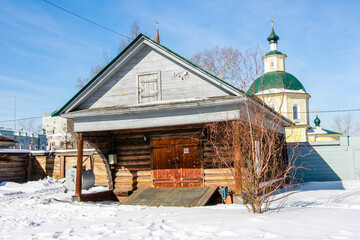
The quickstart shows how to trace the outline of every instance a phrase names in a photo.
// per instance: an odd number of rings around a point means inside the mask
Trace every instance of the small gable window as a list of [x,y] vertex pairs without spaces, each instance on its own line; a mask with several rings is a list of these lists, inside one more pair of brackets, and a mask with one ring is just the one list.
[[298,120],[299,118],[299,108],[297,104],[294,104],[293,107],[293,118],[294,120]]
[[138,96],[138,102],[141,103],[152,102],[156,101],[161,100],[160,81],[160,72],[156,72],[154,73],[150,73],[140,74],[137,76]]

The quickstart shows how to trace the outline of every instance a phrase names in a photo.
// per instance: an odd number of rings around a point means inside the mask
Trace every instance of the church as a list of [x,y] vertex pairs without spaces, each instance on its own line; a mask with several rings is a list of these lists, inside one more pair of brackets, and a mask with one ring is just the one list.
[[285,129],[287,142],[308,142],[339,141],[341,134],[336,132],[321,128],[320,125],[321,121],[317,115],[314,121],[315,127],[311,127],[309,117],[309,100],[311,97],[302,84],[295,76],[285,71],[285,58],[288,56],[279,51],[278,52],[277,44],[280,38],[274,31],[274,27],[272,25],[272,30],[267,39],[270,45],[270,51],[262,58],[264,62],[264,72],[266,73],[255,80],[250,87],[247,93],[250,95],[255,95],[265,102],[273,109],[285,117],[292,121],[294,125]]

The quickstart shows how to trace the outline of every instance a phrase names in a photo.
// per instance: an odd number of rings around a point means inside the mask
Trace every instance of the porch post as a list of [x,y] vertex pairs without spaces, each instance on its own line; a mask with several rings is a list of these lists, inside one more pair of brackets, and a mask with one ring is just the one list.
[[75,197],[80,197],[81,193],[82,183],[82,172],[83,154],[83,140],[82,133],[79,133],[78,142],[77,159],[76,184],[75,193]]
[[235,193],[237,194],[241,194],[242,192],[241,171],[241,167],[240,154],[238,149],[236,148],[235,147],[234,166],[235,188]]
[[232,126],[233,132],[233,141],[234,161],[234,167],[235,187],[235,193],[237,194],[241,194],[242,192],[242,187],[241,164],[241,158],[240,145],[239,140],[241,136],[240,135],[239,129],[240,129],[238,122],[236,121],[234,121]]

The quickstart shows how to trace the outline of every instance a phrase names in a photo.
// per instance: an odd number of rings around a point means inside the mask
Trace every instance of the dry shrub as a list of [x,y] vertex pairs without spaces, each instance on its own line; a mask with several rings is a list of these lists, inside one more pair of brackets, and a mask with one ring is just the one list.
[[[261,213],[269,209],[270,205],[274,202],[275,194],[282,188],[288,184],[294,182],[295,172],[299,166],[295,166],[295,162],[297,155],[287,156],[285,138],[283,130],[284,119],[280,117],[279,113],[276,113],[257,97],[250,97],[246,96],[241,106],[239,106],[239,119],[230,121],[210,123],[206,126],[208,134],[207,140],[214,149],[214,167],[230,169],[235,180],[235,194],[239,195],[246,206],[255,213]],[[286,199],[282,197],[282,201],[276,201],[277,207],[282,206]]]

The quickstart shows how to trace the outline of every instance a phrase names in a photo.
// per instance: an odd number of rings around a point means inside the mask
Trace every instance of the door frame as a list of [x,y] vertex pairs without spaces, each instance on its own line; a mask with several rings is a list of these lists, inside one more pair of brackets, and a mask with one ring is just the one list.
[[[202,179],[201,183],[201,187],[204,187],[205,185],[204,181],[205,181],[204,171],[203,154],[203,142],[201,138],[199,137],[195,138],[198,140],[199,148],[199,152],[200,170],[200,174]],[[154,184],[155,175],[154,172],[154,167],[153,148],[154,150],[153,141],[153,137],[151,136],[149,140],[150,140],[150,147],[151,151],[150,155],[151,169],[151,187],[155,187]],[[192,137],[180,137],[176,138],[171,136],[175,136],[172,134],[168,134],[170,135],[164,134],[166,135],[162,135],[160,140],[176,140],[191,139]],[[158,141],[160,139],[158,139],[154,141]]]
[[162,100],[162,92],[161,75],[161,71],[153,71],[149,72],[144,72],[136,74],[136,79],[137,97],[137,101],[138,103],[142,103],[141,100],[141,93],[140,89],[139,78],[140,76],[149,75],[157,74],[158,78],[157,83],[157,88],[158,92],[157,95],[157,99],[156,101]]

